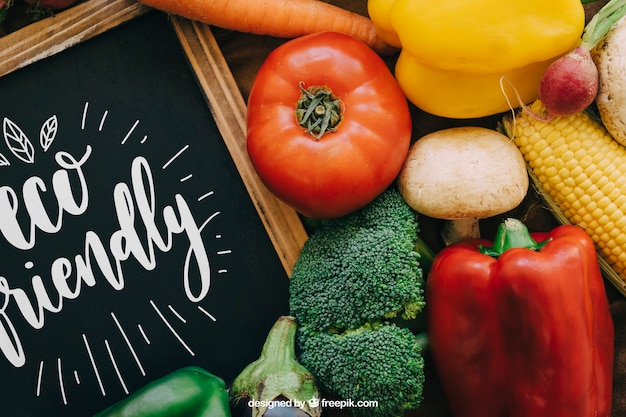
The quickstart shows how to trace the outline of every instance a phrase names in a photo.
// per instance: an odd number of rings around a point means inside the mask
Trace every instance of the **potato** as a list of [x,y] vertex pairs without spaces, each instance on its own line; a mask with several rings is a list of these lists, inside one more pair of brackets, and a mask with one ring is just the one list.
[[609,31],[605,37],[592,51],[592,56],[599,72],[599,89],[596,102],[600,116],[607,130],[617,142],[626,146],[626,17],[622,17]]

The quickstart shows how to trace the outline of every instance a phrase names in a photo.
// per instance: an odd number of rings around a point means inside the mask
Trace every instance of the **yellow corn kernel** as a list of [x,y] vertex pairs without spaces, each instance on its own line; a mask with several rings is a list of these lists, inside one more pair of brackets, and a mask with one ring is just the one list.
[[[503,122],[506,132],[518,146],[543,193],[549,196],[568,221],[585,229],[595,243],[600,253],[622,280],[626,281],[626,148],[615,141],[600,124],[583,112],[573,116],[556,118],[548,122],[543,122],[523,111],[514,118],[506,116]],[[536,114],[541,114],[544,110],[542,103],[538,100],[529,107]]]
[[614,224],[612,221],[611,224],[612,229],[608,232],[610,237],[610,241],[607,247],[611,248],[609,249],[618,248],[619,250],[619,246],[618,246],[616,241],[620,234],[619,230],[615,228]]

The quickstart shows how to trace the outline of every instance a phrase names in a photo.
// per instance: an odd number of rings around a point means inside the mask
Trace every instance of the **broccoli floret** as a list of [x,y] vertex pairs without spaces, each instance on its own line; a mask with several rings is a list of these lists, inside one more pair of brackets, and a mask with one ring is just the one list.
[[290,311],[299,321],[318,330],[332,330],[354,329],[367,323],[397,316],[406,319],[414,319],[424,306],[423,291],[423,274],[416,245],[418,238],[418,223],[416,214],[405,202],[397,190],[390,189],[364,208],[341,218],[327,220],[320,224],[305,243],[293,270],[290,282]]
[[[299,328],[297,342],[301,352],[300,361],[316,378],[321,390],[353,401],[355,406],[353,413],[362,417],[401,417],[404,411],[417,408],[422,400],[424,377],[424,361],[421,355],[421,346],[409,330],[389,323],[373,323],[338,334],[327,332],[319,332],[303,325]],[[368,401],[367,406],[358,408],[358,401]]]
[[[314,375],[322,391],[352,401],[376,401],[378,406],[357,408],[352,411],[362,417],[400,417],[404,410],[417,408],[421,401],[424,378],[421,345],[407,326],[421,316],[424,305],[423,289],[424,277],[421,255],[427,248],[420,239],[416,213],[408,206],[397,190],[390,189],[364,208],[347,216],[322,222],[306,242],[296,263],[290,281],[290,310],[300,324],[297,341],[301,363]],[[430,261],[431,252],[427,251],[425,260]]]

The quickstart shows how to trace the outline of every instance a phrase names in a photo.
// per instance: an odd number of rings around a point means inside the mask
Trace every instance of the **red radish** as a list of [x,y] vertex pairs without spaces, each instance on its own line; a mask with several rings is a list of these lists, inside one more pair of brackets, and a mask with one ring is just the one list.
[[539,92],[539,98],[546,108],[546,119],[549,120],[555,117],[571,115],[584,111],[594,101],[598,93],[599,83],[599,74],[590,52],[606,35],[609,29],[626,14],[626,0],[611,0],[597,12],[585,28],[581,44],[569,53],[552,63],[546,70],[540,83]]
[[576,114],[584,110],[593,103],[598,91],[599,81],[598,69],[593,61],[589,49],[578,47],[571,52],[552,63],[546,70],[540,83],[539,90],[539,98],[547,110],[547,118]]

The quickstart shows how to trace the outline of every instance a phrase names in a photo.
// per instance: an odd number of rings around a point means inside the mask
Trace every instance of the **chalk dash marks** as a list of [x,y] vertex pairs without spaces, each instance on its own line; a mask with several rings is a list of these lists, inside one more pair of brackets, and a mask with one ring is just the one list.
[[[56,363],[46,366],[45,360],[40,361],[36,378],[36,397],[41,396],[43,390],[47,388],[43,386],[44,374],[49,367],[49,372],[55,372],[54,379],[57,383],[60,399],[64,405],[68,405],[70,401],[66,394],[68,384],[81,385],[80,374],[91,372],[97,381],[100,392],[103,398],[107,393],[102,376],[104,367],[112,367],[117,378],[118,382],[125,394],[130,394],[125,381],[124,371],[118,364],[116,357],[123,354],[125,349],[130,352],[143,378],[146,374],[138,353],[145,347],[151,344],[150,340],[145,330],[145,326],[140,323],[136,325],[131,333],[124,328],[115,313],[111,312],[109,316],[120,334],[97,341],[83,333],[81,337],[85,351],[89,359],[88,370],[68,369],[64,367],[62,357],[57,358]],[[191,356],[195,356],[194,352],[176,327],[175,322],[179,322],[183,325],[187,324],[187,320],[175,307],[170,304],[165,308],[158,306],[153,300],[149,300],[150,309],[157,316],[158,320]],[[94,344],[103,343],[106,351],[105,357],[96,357],[93,352]],[[197,306],[198,313],[214,322],[218,320],[202,306]],[[123,339],[123,346],[112,341]],[[165,314],[169,310],[170,314]],[[136,340],[134,344],[131,340]]]

